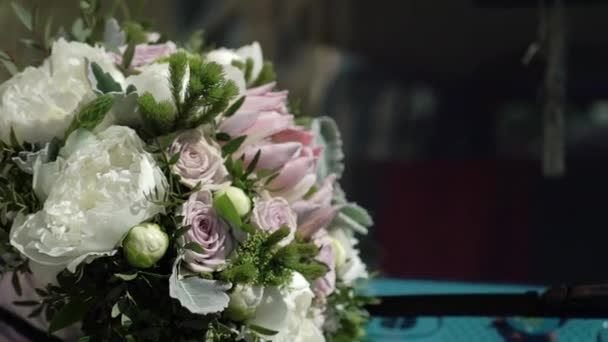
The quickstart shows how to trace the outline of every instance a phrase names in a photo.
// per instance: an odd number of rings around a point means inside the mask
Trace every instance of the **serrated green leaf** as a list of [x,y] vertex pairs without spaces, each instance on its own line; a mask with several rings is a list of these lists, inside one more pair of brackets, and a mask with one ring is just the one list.
[[257,333],[262,335],[271,336],[278,334],[278,331],[276,331],[256,325],[250,324],[252,325],[248,325],[248,328]]
[[11,4],[13,9],[19,20],[29,31],[32,31],[33,27],[33,23],[32,14],[27,10],[17,3],[16,2],[12,2]]
[[95,62],[90,62],[88,70],[88,78],[91,83],[93,89],[97,90],[97,92],[102,94],[113,93],[121,93],[123,89],[121,85],[116,81],[113,78],[110,73],[106,72],[102,69],[100,65]]
[[246,97],[244,96],[242,96],[237,100],[224,112],[223,116],[227,118],[228,117],[230,117],[236,113],[244,103]]
[[58,311],[52,318],[49,325],[49,332],[52,333],[69,326],[81,320],[89,309],[92,307],[95,302],[94,298],[90,297],[85,298],[79,297],[75,297]]
[[91,131],[100,123],[101,123],[114,104],[115,100],[114,96],[110,94],[104,94],[84,106],[74,118],[65,134],[66,141],[71,133],[77,129],[82,128]]
[[131,281],[137,278],[138,274],[139,273],[127,274],[115,273],[114,276],[122,280],[127,281]]
[[224,155],[229,155],[237,151],[240,147],[247,137],[247,136],[243,135],[236,138],[232,140],[225,145],[223,146],[222,151]]
[[218,214],[224,218],[229,222],[236,227],[241,227],[243,223],[239,214],[234,205],[228,196],[225,194],[218,197],[214,200],[214,208],[217,210]]

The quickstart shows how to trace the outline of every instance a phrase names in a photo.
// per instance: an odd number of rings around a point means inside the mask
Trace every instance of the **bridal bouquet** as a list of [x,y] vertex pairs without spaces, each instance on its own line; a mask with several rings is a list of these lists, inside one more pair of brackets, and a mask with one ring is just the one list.
[[[373,221],[364,209],[347,200],[338,183],[344,167],[340,135],[333,120],[327,117],[311,118],[298,114],[276,82],[272,64],[264,59],[258,42],[236,49],[206,49],[198,34],[182,47],[149,31],[143,24],[100,16],[97,2],[80,1],[82,15],[69,32],[49,33],[51,25],[45,25],[44,41],[29,43],[44,54],[41,63],[20,70],[7,54],[0,52],[0,60],[15,74],[0,87],[0,273],[12,279],[15,294],[23,293],[21,282],[25,279],[37,283],[34,295],[12,298],[14,306],[29,307],[29,317],[44,319],[50,333],[72,326],[81,341],[346,341],[361,340],[368,315],[363,307],[371,301],[354,290],[356,280],[367,277],[366,267],[358,255],[356,233],[365,233]],[[30,12],[14,4],[18,17],[34,34],[38,28]]]

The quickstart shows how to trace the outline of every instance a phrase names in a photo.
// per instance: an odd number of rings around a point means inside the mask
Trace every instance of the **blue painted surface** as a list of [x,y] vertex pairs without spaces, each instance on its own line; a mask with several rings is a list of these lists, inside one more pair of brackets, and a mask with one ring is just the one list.
[[[429,341],[438,342],[476,342],[509,341],[504,337],[524,332],[518,335],[524,338],[516,341],[596,342],[605,341],[602,337],[608,337],[608,320],[568,320],[561,323],[556,319],[539,319],[511,318],[508,322],[504,322],[499,326],[508,328],[500,332],[496,325],[494,317],[429,317],[407,318],[388,318],[374,317],[367,328],[369,340],[377,342],[418,341],[425,342]],[[413,281],[379,278],[370,282],[366,291],[372,295],[428,294],[455,293],[504,293],[523,292],[532,290],[541,291],[543,287],[488,284],[471,284],[451,282]]]

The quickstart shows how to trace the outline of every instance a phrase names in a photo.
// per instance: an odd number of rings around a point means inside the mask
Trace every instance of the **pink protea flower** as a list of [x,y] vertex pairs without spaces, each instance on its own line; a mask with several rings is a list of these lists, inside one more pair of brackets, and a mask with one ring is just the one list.
[[318,232],[328,227],[335,217],[340,209],[339,205],[332,205],[333,192],[334,192],[333,184],[336,178],[335,175],[329,175],[324,181],[320,188],[309,198],[295,202],[292,206],[298,217],[298,231],[303,237],[308,238],[312,237]]
[[311,132],[295,124],[293,115],[288,113],[286,104],[288,92],[284,91],[273,91],[274,83],[269,84],[247,90],[245,100],[239,111],[229,118],[225,119],[220,123],[219,130],[233,137],[247,135],[246,139],[239,150],[234,154],[235,158],[243,157],[246,164],[250,163],[257,152],[261,152],[259,161],[256,166],[256,170],[268,170],[278,172],[278,176],[268,184],[268,189],[273,196],[279,196],[285,198],[289,203],[293,203],[301,199],[317,181],[316,173],[319,157],[321,150],[312,146],[314,138]]
[[328,267],[328,272],[322,277],[315,280],[314,285],[314,290],[318,297],[325,297],[331,294],[335,290],[336,280],[336,252],[330,236],[324,229],[315,234],[312,240],[319,249],[320,253],[317,257],[318,261],[324,264]]

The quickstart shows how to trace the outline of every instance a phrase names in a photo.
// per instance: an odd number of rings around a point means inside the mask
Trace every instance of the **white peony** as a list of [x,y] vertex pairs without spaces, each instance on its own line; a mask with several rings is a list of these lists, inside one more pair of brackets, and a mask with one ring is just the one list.
[[320,342],[325,340],[322,333],[314,323],[312,318],[309,314],[311,303],[314,295],[307,280],[301,274],[294,272],[290,283],[281,287],[268,287],[264,289],[264,294],[261,302],[256,309],[255,316],[246,322],[278,332],[276,335],[267,337],[268,340],[276,342]]
[[354,236],[354,232],[350,229],[346,229],[339,227],[331,229],[329,233],[336,240],[332,241],[337,247],[338,253],[336,260],[336,270],[338,278],[347,285],[351,285],[356,279],[367,278],[368,274],[366,266],[361,259],[359,255],[359,250],[355,248],[359,241]]
[[92,100],[95,96],[87,77],[86,59],[99,64],[104,71],[108,72],[119,82],[123,82],[124,78],[114,65],[112,59],[102,47],[92,47],[84,43],[68,42],[63,39],[59,39],[53,44],[51,56],[39,67],[29,67],[0,86],[0,140],[9,141],[11,127],[15,131],[17,138],[21,141],[36,143],[42,143],[50,141],[54,137],[62,138],[74,115],[82,104]]
[[150,202],[145,196],[157,188],[162,197],[166,181],[153,156],[144,151],[144,143],[131,128],[119,126],[113,126],[96,135],[85,130],[78,130],[71,134],[56,161],[48,163],[37,162],[34,167],[34,189],[44,204],[42,210],[14,221],[10,234],[11,244],[37,265],[34,274],[45,281],[51,278],[64,267],[73,272],[79,264],[99,256],[112,254],[130,228],[160,213],[164,208]]

